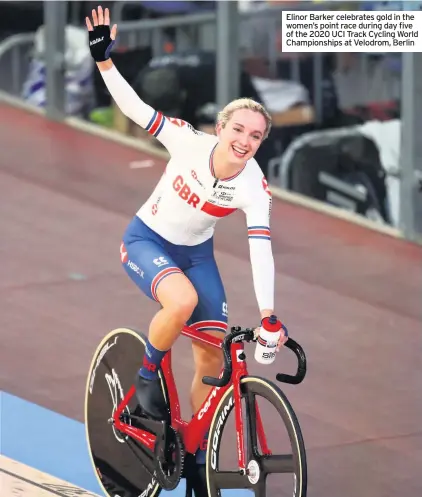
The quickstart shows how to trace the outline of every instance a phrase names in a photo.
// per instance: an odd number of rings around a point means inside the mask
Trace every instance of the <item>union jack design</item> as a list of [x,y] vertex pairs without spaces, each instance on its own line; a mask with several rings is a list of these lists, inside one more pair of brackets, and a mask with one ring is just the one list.
[[248,228],[248,238],[256,239],[260,239],[271,240],[271,236],[269,227],[265,226],[251,226],[249,227]]
[[158,136],[162,129],[164,125],[166,119],[163,115],[163,114],[157,111],[155,111],[151,119],[146,128],[146,129],[149,133],[155,137],[159,137]]
[[161,281],[166,277],[171,274],[178,273],[182,273],[182,272],[179,268],[175,267],[169,267],[159,272],[154,278],[151,284],[151,293],[154,299],[158,302],[158,298],[156,292],[158,286]]
[[226,332],[227,328],[227,323],[226,323],[222,321],[212,320],[207,320],[203,321],[200,321],[191,325],[191,327],[198,331],[203,331],[207,330],[218,331]]

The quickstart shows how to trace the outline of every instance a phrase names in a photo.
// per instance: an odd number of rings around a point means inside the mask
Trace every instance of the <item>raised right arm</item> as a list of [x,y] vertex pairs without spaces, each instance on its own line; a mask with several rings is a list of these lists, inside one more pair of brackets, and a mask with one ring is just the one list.
[[102,62],[97,62],[97,66],[106,85],[112,97],[124,115],[146,130],[155,137],[166,147],[170,154],[174,154],[178,149],[187,147],[182,143],[195,137],[195,134],[189,125],[179,126],[183,123],[179,120],[179,125],[172,122],[161,113],[142,101],[133,89],[123,77],[115,66],[110,58]]
[[133,89],[122,76],[113,63],[109,56],[116,39],[117,27],[115,23],[110,31],[110,15],[108,7],[104,12],[100,5],[97,10],[92,9],[92,23],[90,18],[86,16],[86,23],[88,30],[90,52],[112,97],[122,112],[129,118],[159,140],[167,149],[173,155],[180,151],[186,150],[189,146],[186,142],[194,139],[198,133],[188,124],[180,120],[168,119],[161,113],[142,101]]

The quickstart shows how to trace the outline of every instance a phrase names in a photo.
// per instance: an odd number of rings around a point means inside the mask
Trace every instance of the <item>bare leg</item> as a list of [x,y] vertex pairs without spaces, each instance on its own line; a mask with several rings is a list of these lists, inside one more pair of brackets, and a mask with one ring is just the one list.
[[153,317],[150,325],[148,338],[151,344],[156,348],[160,350],[169,350],[173,345],[180,334],[182,328],[189,319],[198,302],[198,299],[196,291],[191,283],[185,275],[177,273],[170,275],[159,284],[157,291],[157,296],[163,308]]
[[171,348],[178,337],[184,324],[188,321],[198,302],[197,294],[193,286],[184,274],[178,273],[167,276],[159,285],[156,292],[162,308],[154,317],[150,325],[148,341],[145,348],[143,364],[136,379],[136,394],[138,402],[146,414],[155,419],[166,419],[167,407],[160,384],[158,373],[161,362],[167,350]]
[[[212,387],[203,384],[202,380],[204,376],[208,376],[219,377],[223,363],[223,354],[221,350],[198,342],[192,343],[195,366],[195,373],[191,390],[191,406],[193,414],[197,412],[206,398]],[[208,334],[220,338],[224,337],[224,333],[216,331],[209,331]]]

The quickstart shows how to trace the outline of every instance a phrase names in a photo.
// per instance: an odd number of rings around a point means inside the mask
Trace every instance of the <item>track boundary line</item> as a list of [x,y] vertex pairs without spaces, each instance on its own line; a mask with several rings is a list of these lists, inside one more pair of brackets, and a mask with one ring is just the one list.
[[[12,483],[14,478],[31,486],[60,497],[100,497],[95,492],[89,491],[75,484],[48,473],[44,470],[40,470],[11,458],[4,456],[0,456],[0,475],[4,474],[12,479],[8,482],[6,479],[5,486],[7,488],[11,486],[12,491],[16,484]],[[28,493],[33,497],[40,492],[33,493],[28,488]]]
[[[392,226],[379,224],[367,218],[345,210],[333,207],[323,202],[307,197],[303,195],[285,190],[271,183],[270,185],[271,191],[274,197],[294,205],[296,205],[357,225],[385,235],[404,240],[404,237],[400,230]],[[90,123],[79,118],[71,117],[66,117],[63,122],[58,120],[58,123],[63,123],[76,130],[97,136],[103,139],[116,142],[117,143],[143,152],[156,157],[166,160],[170,157],[167,151],[150,144],[144,140],[124,135],[112,130]],[[8,94],[0,89],[0,101],[8,105],[30,112],[46,117],[45,110],[31,105],[18,98]]]
[[[94,494],[85,490],[70,484],[68,485],[64,485],[45,483],[39,483],[35,481],[0,467],[0,473],[3,473],[13,478],[15,478],[47,492],[51,494],[56,495],[60,497],[96,497],[97,494]],[[52,487],[63,487],[63,491],[61,491],[56,488],[50,488]]]
[[59,495],[57,496],[64,497],[68,497],[67,494],[58,492],[58,491],[46,487],[42,484],[21,476],[17,474],[4,469],[0,467],[0,472],[12,477],[16,478],[29,484],[35,486],[52,494]]

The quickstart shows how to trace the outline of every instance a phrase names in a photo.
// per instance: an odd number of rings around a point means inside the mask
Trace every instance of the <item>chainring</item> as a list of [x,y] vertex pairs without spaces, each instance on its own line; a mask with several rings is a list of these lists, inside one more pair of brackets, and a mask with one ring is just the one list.
[[158,445],[156,446],[154,451],[155,459],[155,464],[154,477],[162,489],[169,491],[175,489],[179,483],[183,473],[185,454],[185,450],[183,442],[179,433],[171,427],[169,427],[166,455],[167,462],[163,464],[159,459],[158,455],[159,453]]

